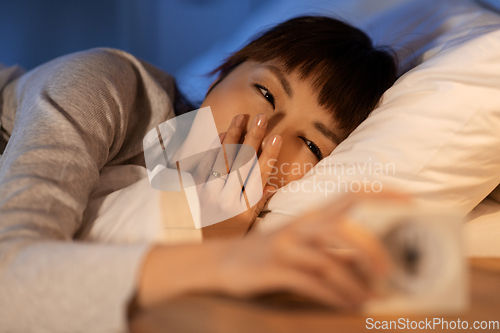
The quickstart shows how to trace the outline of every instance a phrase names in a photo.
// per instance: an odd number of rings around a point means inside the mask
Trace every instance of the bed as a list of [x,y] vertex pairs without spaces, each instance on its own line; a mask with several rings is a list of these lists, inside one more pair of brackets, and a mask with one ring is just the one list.
[[[254,232],[268,232],[286,223],[289,218],[344,193],[363,180],[369,183],[373,192],[382,187],[405,191],[413,195],[420,205],[432,204],[457,211],[465,218],[464,238],[468,256],[500,256],[500,242],[496,241],[500,235],[500,153],[500,95],[498,90],[500,86],[500,12],[495,11],[494,2],[461,0],[397,0],[315,1],[293,0],[275,2],[250,17],[224,41],[215,45],[180,71],[177,78],[182,92],[196,100],[201,100],[212,78],[202,76],[215,67],[228,53],[236,49],[254,34],[263,28],[300,14],[311,13],[339,17],[365,30],[377,44],[387,44],[397,52],[399,63],[399,80],[384,95],[377,109],[332,153],[300,180],[289,184],[278,191],[252,228]],[[93,221],[93,227],[81,236],[89,241],[130,242],[153,240],[168,243],[201,241],[200,231],[188,225],[174,224],[182,212],[174,212],[166,226],[156,203],[159,195],[148,183],[146,169],[135,166],[107,167],[101,172],[107,176],[92,196],[84,218]],[[363,165],[365,170],[385,165],[378,173],[357,171],[353,173],[331,174],[331,165]],[[348,184],[345,190],[308,190],[313,182],[321,182],[340,188],[339,184]]]

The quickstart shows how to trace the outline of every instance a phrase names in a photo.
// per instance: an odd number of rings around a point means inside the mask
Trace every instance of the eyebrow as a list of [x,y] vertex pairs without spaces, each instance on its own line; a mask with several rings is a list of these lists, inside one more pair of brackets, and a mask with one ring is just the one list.
[[314,122],[313,124],[315,128],[319,131],[326,137],[336,144],[340,144],[341,141],[339,137],[333,132],[327,128],[326,129],[325,125],[319,122]]
[[269,69],[279,80],[284,90],[289,97],[292,97],[293,92],[291,88],[291,86],[289,82],[283,74],[282,70],[276,66],[272,65],[266,65],[265,68]]

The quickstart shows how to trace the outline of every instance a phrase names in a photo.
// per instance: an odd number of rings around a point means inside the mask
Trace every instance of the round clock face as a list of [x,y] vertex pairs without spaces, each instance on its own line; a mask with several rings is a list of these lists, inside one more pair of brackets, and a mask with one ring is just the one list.
[[398,291],[411,294],[423,292],[432,287],[438,280],[446,266],[446,258],[442,235],[438,234],[434,229],[430,228],[424,224],[419,224],[410,219],[393,224],[395,225],[386,232],[382,239],[391,255],[395,266],[394,273],[389,283]]

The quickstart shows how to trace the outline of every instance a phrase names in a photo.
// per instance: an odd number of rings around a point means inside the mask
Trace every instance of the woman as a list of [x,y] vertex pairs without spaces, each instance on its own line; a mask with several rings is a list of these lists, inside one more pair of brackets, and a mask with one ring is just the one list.
[[[104,166],[133,164],[145,166],[142,140],[147,132],[168,119],[191,109],[178,92],[171,76],[121,50],[95,49],[58,58],[19,77],[8,77],[2,90],[1,133],[9,139],[0,161],[0,326],[9,331],[118,331],[126,326],[126,308],[131,304],[142,310],[172,296],[192,291],[213,291],[239,296],[279,290],[292,291],[335,306],[354,306],[370,294],[366,278],[387,272],[389,264],[380,245],[365,232],[341,223],[347,210],[358,198],[348,197],[320,213],[316,211],[297,219],[284,229],[266,236],[251,235],[241,240],[226,240],[198,245],[169,247],[151,244],[117,245],[78,242],[72,239],[84,226],[81,221],[90,193],[99,183],[99,171]],[[225,132],[224,143],[243,142],[261,151],[259,161],[265,185],[271,167],[293,162],[312,166],[326,156],[366,117],[395,78],[396,67],[390,55],[373,48],[368,37],[359,30],[334,19],[322,17],[301,17],[280,24],[238,51],[216,70],[219,74],[201,106],[211,106],[218,132]],[[344,258],[327,254],[323,248],[333,234],[361,251],[369,264],[368,273],[362,274]],[[307,170],[297,174],[280,174],[266,187],[262,200],[248,211],[222,223],[237,225],[240,235],[245,232],[269,197],[271,189],[301,177]]]
[[[291,181],[299,179],[324,157],[328,156],[368,115],[375,106],[383,93],[395,81],[396,65],[388,53],[373,48],[370,39],[362,32],[338,21],[325,17],[302,17],[287,21],[271,29],[232,55],[211,74],[218,74],[218,78],[211,86],[201,107],[211,106],[218,133],[227,132],[223,144],[245,143],[260,151],[264,139],[263,149],[259,161],[264,191],[262,200],[253,208],[235,218],[203,228],[204,237],[212,237],[244,235],[276,188],[282,187]],[[201,193],[205,198],[211,195],[215,196],[214,200],[206,199],[207,205],[214,206],[218,203],[231,201],[233,195],[222,193]]]

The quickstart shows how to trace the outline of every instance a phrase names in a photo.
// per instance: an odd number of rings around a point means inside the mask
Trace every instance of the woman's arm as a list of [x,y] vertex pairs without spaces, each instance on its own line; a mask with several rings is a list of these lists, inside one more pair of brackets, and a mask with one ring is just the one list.
[[[347,196],[336,202],[313,210],[295,219],[287,226],[267,235],[251,234],[241,240],[229,240],[208,242],[203,245],[195,245],[172,247],[157,246],[150,251],[144,263],[140,277],[135,305],[139,308],[148,308],[168,298],[191,292],[214,292],[240,297],[247,297],[267,292],[286,291],[295,293],[335,307],[346,308],[356,307],[370,296],[374,279],[383,277],[390,271],[391,263],[388,254],[379,241],[365,229],[347,222],[349,208],[365,200],[407,200],[404,197],[392,194],[378,194],[374,196],[357,194]],[[329,252],[334,244],[350,249],[349,253]]]
[[[117,163],[133,156],[142,145],[142,137],[154,122],[160,123],[165,120],[167,111],[172,112],[167,92],[149,76],[137,60],[123,52],[113,50],[95,49],[56,59],[28,73],[3,89],[4,115],[15,113],[15,125],[8,144],[0,160],[0,326],[4,331],[15,332],[39,331],[62,332],[83,330],[87,332],[118,331],[126,324],[125,309],[133,293],[140,265],[150,246],[146,244],[124,246],[82,243],[73,240],[74,234],[79,230],[89,194],[99,181],[99,170],[107,163]],[[162,112],[164,119],[159,119],[158,110]],[[137,140],[139,147],[132,146]]]

